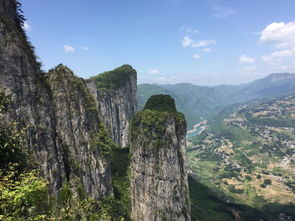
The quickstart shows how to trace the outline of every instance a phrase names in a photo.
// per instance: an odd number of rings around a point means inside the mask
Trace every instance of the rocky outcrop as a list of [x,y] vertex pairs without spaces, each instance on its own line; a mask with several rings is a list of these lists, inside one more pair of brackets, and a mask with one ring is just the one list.
[[38,63],[37,63],[32,49],[27,42],[25,35],[20,25],[20,21],[16,12],[16,2],[9,0],[3,0],[0,5],[1,16],[0,17],[0,87],[10,99],[10,101],[6,117],[7,121],[14,121],[18,123],[18,127],[26,132],[26,144],[29,149],[35,152],[37,158],[44,175],[49,181],[52,186],[52,190],[55,191],[62,186],[63,177],[62,172],[59,177],[52,176],[52,170],[62,171],[60,159],[61,158],[58,149],[59,143],[56,142],[55,121],[51,104],[50,90],[46,82],[46,77],[40,70]]
[[1,20],[6,19],[11,21],[9,22],[14,22],[15,24],[13,25],[17,25],[19,23],[18,21],[17,6],[17,2],[14,0],[1,0],[0,4],[0,8]]
[[[109,154],[114,144],[108,136],[106,131],[103,125],[100,121],[93,96],[89,93],[84,80],[75,76],[71,70],[63,65],[59,65],[54,69],[50,70],[48,74],[48,82],[50,87],[52,98],[52,104],[54,108],[55,128],[59,145],[58,150],[62,150],[63,171],[67,182],[71,182],[75,187],[81,183],[85,191],[95,198],[99,198],[112,192],[110,163],[109,160]],[[59,174],[58,170],[53,176]]]
[[190,220],[190,208],[187,175],[185,164],[186,132],[186,125],[184,117],[181,113],[176,112],[174,101],[169,95],[160,95],[158,96],[152,96],[147,103],[143,111],[138,112],[132,120],[130,133],[131,169],[131,187],[132,209],[132,215],[135,220]]
[[109,133],[112,138],[118,146],[126,147],[128,144],[129,124],[129,120],[134,116],[136,109],[137,100],[136,96],[137,84],[137,78],[136,71],[129,65],[124,65],[114,70],[103,73],[90,79],[87,84],[89,89],[91,93],[95,98],[97,102],[97,109],[99,110],[99,114]]
[[129,121],[133,116],[136,109],[136,72],[130,65],[124,65],[112,71],[103,73],[86,81],[74,75],[72,71],[64,65],[60,65],[46,73],[42,72],[33,50],[21,27],[22,17],[17,11],[17,3],[13,0],[1,0],[0,8],[0,88],[10,100],[5,120],[11,122],[16,122],[18,129],[24,131],[24,147],[32,151],[43,175],[49,182],[52,192],[57,193],[64,184],[70,184],[72,188],[84,189],[88,196],[98,199],[113,193],[110,154],[115,146],[110,137],[114,140],[116,144],[125,147],[131,144],[131,167],[132,213],[135,220],[190,220],[187,178],[185,166],[185,141],[186,127],[184,116],[176,111],[174,101],[170,98],[161,96],[151,100],[143,111],[138,113],[132,121],[132,127],[130,131]]
[[40,69],[40,65],[37,61],[34,52],[21,27],[22,16],[17,11],[16,0],[1,0],[0,5],[0,87],[10,99],[10,103],[4,120],[17,123],[19,129],[24,131],[25,146],[32,151],[44,177],[48,179],[52,192],[57,193],[64,183],[69,183],[76,187],[82,187],[90,197],[98,198],[112,193],[109,152],[114,144],[108,137],[104,126],[100,120],[95,100],[87,88],[85,81],[77,77],[67,68],[61,65],[47,73],[43,73]]

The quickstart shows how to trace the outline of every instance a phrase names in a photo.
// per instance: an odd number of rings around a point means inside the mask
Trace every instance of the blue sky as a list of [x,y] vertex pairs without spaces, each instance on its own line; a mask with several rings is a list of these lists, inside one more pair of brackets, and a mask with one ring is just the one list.
[[234,84],[242,83],[265,76],[271,73],[286,72],[295,72],[295,0],[144,0],[21,0],[27,21],[24,27],[43,64],[43,69],[48,70],[61,62],[71,68],[78,76],[86,78],[117,67],[123,64],[130,64],[138,71],[138,83],[157,83],[161,84],[186,82],[201,85]]

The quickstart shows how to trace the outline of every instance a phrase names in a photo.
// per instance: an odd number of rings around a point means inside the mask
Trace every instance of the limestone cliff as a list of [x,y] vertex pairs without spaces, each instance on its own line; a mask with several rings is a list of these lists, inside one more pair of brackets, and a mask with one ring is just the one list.
[[97,108],[99,112],[100,117],[106,126],[110,135],[117,145],[124,147],[126,147],[128,143],[129,121],[135,113],[137,100],[136,96],[137,84],[137,78],[136,71],[129,65],[124,65],[114,70],[103,73],[88,80],[88,87],[91,93],[95,98],[97,102]]
[[63,65],[59,65],[54,69],[50,70],[48,74],[48,82],[50,87],[55,120],[55,129],[58,141],[62,145],[58,148],[64,152],[62,158],[64,163],[66,180],[75,185],[76,180],[78,179],[87,193],[97,198],[108,194],[112,191],[109,155],[114,144],[108,136],[106,131],[102,123],[99,118],[94,99],[87,89],[86,84],[84,80],[75,76],[72,71]]
[[[60,65],[46,73],[41,70],[33,49],[21,27],[22,17],[17,10],[17,2],[13,0],[0,0],[0,88],[10,100],[5,120],[9,122],[16,122],[18,129],[24,131],[24,148],[31,150],[44,177],[48,180],[53,193],[57,193],[63,185],[69,183],[72,187],[83,188],[88,195],[97,199],[107,195],[119,195],[119,185],[125,184],[124,194],[129,194],[129,185],[126,165],[121,172],[122,155],[128,160],[127,148],[114,151],[115,143],[124,147],[131,144],[131,183],[132,213],[135,220],[190,220],[190,208],[189,204],[187,178],[185,166],[185,141],[186,127],[184,116],[176,111],[174,101],[169,98],[161,96],[149,101],[144,111],[138,113],[132,121],[132,127],[130,131],[129,121],[133,116],[136,109],[136,72],[130,65],[124,65],[112,71],[103,73],[88,80],[84,80],[75,76],[71,70],[64,65]],[[117,173],[117,183],[112,181],[111,163]],[[118,156],[111,162],[111,154]]]
[[25,146],[32,151],[43,174],[49,181],[52,192],[57,193],[64,183],[75,184],[72,186],[81,187],[92,197],[99,198],[112,193],[110,165],[109,152],[113,145],[112,141],[108,138],[107,133],[100,119],[95,100],[89,91],[84,80],[77,77],[67,68],[61,65],[47,73],[42,72],[34,54],[33,48],[27,40],[26,36],[21,27],[22,17],[17,11],[17,2],[13,0],[0,0],[0,88],[10,98],[10,102],[5,119],[10,122],[16,122],[20,130],[25,130]]
[[186,132],[186,125],[184,116],[176,111],[174,101],[169,95],[157,95],[150,98],[145,106],[144,110],[136,114],[131,123],[130,145],[131,157],[131,187],[132,209],[132,215],[135,220],[190,220],[190,208],[187,175],[185,164]]
[[20,129],[26,130],[26,140],[27,146],[30,150],[34,151],[42,169],[44,176],[48,178],[52,186],[52,190],[56,191],[62,184],[63,176],[61,172],[59,177],[52,176],[52,170],[62,171],[62,166],[60,160],[62,155],[57,149],[59,145],[56,141],[56,134],[54,128],[55,120],[53,117],[53,111],[50,105],[51,100],[49,87],[46,83],[45,76],[40,70],[38,63],[36,61],[33,50],[29,45],[20,24],[20,18],[16,11],[17,9],[15,1],[7,0],[2,0],[0,6],[1,15],[0,18],[0,84],[1,88],[10,99],[10,104],[6,117],[8,121],[13,121],[17,122]]

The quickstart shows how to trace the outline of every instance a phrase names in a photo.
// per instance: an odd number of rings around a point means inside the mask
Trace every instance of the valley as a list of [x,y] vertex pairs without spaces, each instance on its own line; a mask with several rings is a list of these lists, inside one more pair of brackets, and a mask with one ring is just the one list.
[[[212,87],[197,86],[189,84],[167,85],[152,85],[144,84],[138,86],[138,108],[141,109],[147,97],[157,93],[168,94],[174,98],[177,106],[185,115],[188,124],[187,133],[187,153],[189,173],[191,177],[189,180],[192,204],[192,218],[206,219],[199,217],[200,213],[194,202],[200,205],[200,200],[208,199],[207,212],[214,216],[214,220],[235,220],[234,213],[230,208],[235,207],[234,211],[239,211],[240,215],[252,214],[253,218],[243,217],[242,220],[255,220],[258,216],[263,220],[293,220],[295,208],[294,202],[295,198],[295,113],[295,78],[294,74],[280,73],[282,74],[272,74],[264,78],[242,85],[233,86],[227,85]],[[209,188],[202,195],[196,194],[194,188]]]
[[[1,0],[0,5],[0,220],[9,221],[16,220],[25,221],[84,220],[123,221],[127,220],[151,221],[295,221],[295,74],[285,73],[274,73],[251,82],[238,85],[201,86],[188,83],[168,84],[137,84],[142,77],[129,63],[101,73],[82,77],[76,73],[77,67],[72,63],[73,70],[61,63],[45,71],[27,34],[28,26],[19,0]],[[204,47],[211,44],[210,48],[203,48],[202,52],[210,52],[216,40],[193,40],[187,34],[182,41],[182,47]],[[78,55],[89,50],[88,46],[75,46],[63,45],[64,53]],[[258,63],[258,59],[242,55],[242,63]],[[149,74],[162,74],[160,70],[150,69]],[[120,37],[122,30],[118,29],[120,40],[130,40],[130,33],[126,39]],[[106,61],[100,60],[106,67],[112,66]],[[199,59],[204,56],[194,54],[193,59]],[[122,50],[125,62],[126,50]],[[129,9],[119,11],[132,13]],[[113,18],[116,13],[109,13]]]
[[211,87],[203,86],[199,86],[187,83],[184,83],[172,85],[148,84],[139,84],[137,94],[138,109],[141,110],[149,97],[158,94],[167,94],[175,98],[177,109],[185,114],[189,130],[193,129],[193,126],[204,120],[201,119],[210,120],[230,106],[240,105],[246,102],[249,103],[253,103],[275,98],[275,97],[289,94],[295,92],[295,74],[281,73],[279,74],[271,74],[268,76],[245,84],[237,85],[223,85]]
[[188,138],[188,151],[189,167],[198,181],[211,188],[215,193],[221,197],[225,197],[226,201],[243,204],[266,211],[276,217],[282,213],[294,217],[295,181],[295,120],[294,116],[295,110],[295,96],[288,96],[268,102],[252,105],[243,105],[232,112],[225,115],[220,116],[208,130],[204,131],[198,136],[192,138]]

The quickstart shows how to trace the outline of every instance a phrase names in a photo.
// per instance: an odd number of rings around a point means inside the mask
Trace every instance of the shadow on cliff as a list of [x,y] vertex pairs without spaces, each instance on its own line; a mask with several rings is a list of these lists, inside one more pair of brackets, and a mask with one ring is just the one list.
[[128,174],[129,170],[130,161],[129,156],[129,148],[115,148],[112,152],[111,163],[113,178],[113,182],[114,198],[117,200],[121,201],[124,208],[122,208],[120,212],[125,214],[124,215],[124,220],[129,221],[127,220],[131,220],[130,214],[131,212],[131,199],[129,190],[130,188],[130,182]]

